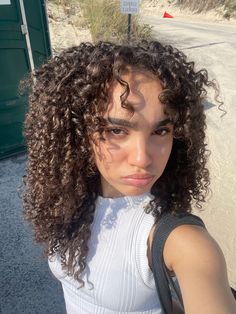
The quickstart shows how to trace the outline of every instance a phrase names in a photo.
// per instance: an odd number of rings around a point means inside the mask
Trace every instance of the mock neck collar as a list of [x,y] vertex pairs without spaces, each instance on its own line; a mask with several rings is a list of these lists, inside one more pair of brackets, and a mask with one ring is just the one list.
[[110,198],[104,197],[99,195],[97,199],[97,204],[100,205],[104,206],[111,205],[129,205],[133,206],[143,204],[143,205],[147,205],[154,197],[150,192],[147,192],[142,194],[133,196],[123,196],[114,198]]

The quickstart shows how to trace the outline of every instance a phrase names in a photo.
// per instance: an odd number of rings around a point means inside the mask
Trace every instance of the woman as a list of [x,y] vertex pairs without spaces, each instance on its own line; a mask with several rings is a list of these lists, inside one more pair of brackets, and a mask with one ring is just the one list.
[[[45,244],[51,270],[62,283],[66,305],[67,313],[162,313],[151,270],[151,249],[154,227],[161,214],[167,212],[190,212],[194,201],[199,208],[208,191],[209,175],[206,165],[208,152],[204,141],[206,128],[203,102],[207,95],[206,88],[214,85],[208,78],[206,70],[195,71],[193,62],[188,62],[184,54],[170,46],[164,46],[158,42],[144,42],[136,45],[120,46],[115,44],[101,42],[95,45],[87,43],[66,50],[35,72],[36,83],[30,96],[29,111],[24,124],[29,156],[24,199],[26,217],[33,224],[36,240]],[[184,225],[174,230],[167,239],[164,251],[164,261],[168,269],[175,274],[180,286],[186,314],[236,314],[236,306],[229,287],[224,258],[218,245],[202,227]]]

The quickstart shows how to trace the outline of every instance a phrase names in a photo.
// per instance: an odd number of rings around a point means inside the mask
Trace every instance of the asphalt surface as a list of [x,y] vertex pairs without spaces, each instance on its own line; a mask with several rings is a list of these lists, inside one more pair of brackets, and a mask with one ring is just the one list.
[[[42,248],[33,243],[30,227],[24,221],[22,215],[22,204],[17,191],[21,184],[21,179],[25,171],[26,154],[0,161],[0,272],[1,276],[0,283],[0,314],[42,314],[46,313],[55,314],[65,314],[65,309],[62,291],[60,285],[50,272],[46,260],[42,258]],[[224,212],[212,215],[209,222],[210,228],[221,216],[229,220],[224,223],[224,227],[230,229],[236,217],[232,217],[231,210],[236,207],[236,197],[226,197],[235,195],[236,182],[234,174],[236,163],[236,147],[235,143],[236,125],[234,121],[236,116],[235,96],[236,68],[235,58],[236,38],[236,27],[198,23],[188,23],[159,19],[155,17],[144,17],[145,21],[153,25],[158,39],[171,43],[182,49],[187,54],[195,59],[198,67],[207,66],[211,77],[216,77],[220,83],[227,110],[227,116],[224,121],[220,123],[220,114],[211,100],[206,105],[208,116],[209,136],[211,140],[211,149],[216,150],[220,153],[214,156],[213,167],[215,171],[215,189],[217,193],[218,184],[221,188],[218,194],[225,195],[223,200]],[[210,206],[221,207],[221,202],[217,194]],[[224,173],[227,177],[227,185],[221,180],[222,168],[224,168]],[[215,233],[222,236],[220,240],[224,240],[224,235],[219,224],[219,231]],[[226,232],[225,242],[228,236]],[[232,266],[232,276],[234,267]]]
[[20,155],[0,161],[0,259],[0,314],[43,314],[47,313],[54,314],[62,314],[66,313],[61,286],[50,272],[47,262],[42,256],[42,248],[33,243],[30,227],[24,221],[22,214],[22,203],[19,195],[19,191],[21,184],[21,179],[25,171],[26,155]]

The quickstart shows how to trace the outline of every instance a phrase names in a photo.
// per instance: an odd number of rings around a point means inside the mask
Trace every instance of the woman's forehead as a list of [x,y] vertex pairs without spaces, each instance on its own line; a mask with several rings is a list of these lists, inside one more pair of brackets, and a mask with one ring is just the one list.
[[[149,71],[145,70],[141,70],[133,68],[130,68],[124,73],[120,76],[122,82],[127,83],[128,83],[130,90],[131,90],[135,91],[140,89],[140,86],[147,84],[149,84],[153,81],[157,81],[161,83],[159,79],[159,78]],[[121,88],[125,86],[117,80],[113,80],[112,84],[111,85],[111,91],[115,88],[119,87]]]
[[[116,96],[115,92],[108,106],[107,110],[104,116],[110,124],[120,124],[124,126],[129,124],[134,129],[140,129],[141,126],[145,127],[146,126],[152,127],[162,121],[167,120],[168,116],[165,111],[165,106],[160,101],[158,97],[161,90],[158,86],[153,89],[146,91],[141,88],[139,92],[131,92],[127,98],[126,104],[132,107],[132,113],[129,109],[122,107],[120,97],[120,89]],[[113,121],[119,121],[117,123]]]
[[157,105],[161,105],[159,98],[159,96],[163,89],[160,80],[151,73],[143,71],[134,71],[133,71],[121,76],[121,83],[117,81],[113,82],[110,88],[109,103],[107,111],[108,112],[114,111],[122,115],[126,115],[129,113],[128,110],[122,107],[122,100],[124,100],[126,106],[132,108],[132,111],[141,111],[145,106],[149,106],[156,107]]

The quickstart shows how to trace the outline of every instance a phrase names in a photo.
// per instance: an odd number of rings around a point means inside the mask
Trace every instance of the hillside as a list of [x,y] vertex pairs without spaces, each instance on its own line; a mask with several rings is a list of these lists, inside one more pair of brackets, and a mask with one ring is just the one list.
[[236,0],[199,0],[198,1],[192,0],[142,0],[141,10],[143,14],[156,14],[161,16],[162,12],[168,11],[176,17],[183,17],[181,18],[190,17],[194,19],[198,19],[213,22],[229,22],[236,23]]
[[79,1],[67,1],[66,6],[64,1],[58,0],[54,0],[52,1],[47,1],[47,8],[49,25],[50,35],[53,52],[53,54],[58,54],[62,50],[70,46],[74,45],[78,45],[84,41],[91,41],[91,35],[89,30],[85,22],[79,5]]

